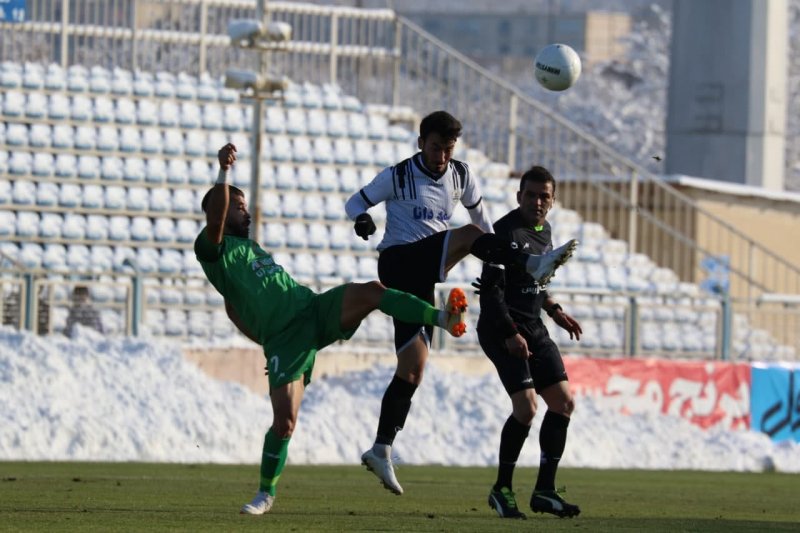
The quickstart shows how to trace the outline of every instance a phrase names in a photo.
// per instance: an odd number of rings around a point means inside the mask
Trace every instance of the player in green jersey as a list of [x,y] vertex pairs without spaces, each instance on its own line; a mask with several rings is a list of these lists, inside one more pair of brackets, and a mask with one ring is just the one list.
[[274,503],[276,486],[286,461],[288,444],[296,424],[305,386],[309,383],[317,351],[336,341],[350,339],[366,315],[377,309],[400,320],[444,327],[455,337],[465,332],[466,296],[460,288],[452,290],[445,309],[441,311],[420,299],[407,293],[387,288],[377,281],[341,285],[320,294],[298,283],[254,241],[248,238],[250,218],[243,191],[227,183],[229,170],[236,160],[236,148],[228,143],[219,151],[220,173],[216,183],[203,199],[202,208],[206,215],[206,224],[195,241],[195,253],[209,281],[224,298],[227,315],[245,335],[263,347],[267,361],[273,422],[266,434],[262,454],[259,491],[253,500],[241,509],[243,514],[262,514],[268,512]]

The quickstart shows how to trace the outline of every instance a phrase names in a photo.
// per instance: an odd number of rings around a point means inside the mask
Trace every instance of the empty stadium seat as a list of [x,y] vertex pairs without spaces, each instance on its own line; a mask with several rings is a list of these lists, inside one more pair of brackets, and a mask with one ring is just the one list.
[[155,212],[165,212],[171,210],[172,204],[172,195],[168,189],[164,188],[154,188],[149,190],[149,210]]
[[63,217],[57,213],[50,213],[46,212],[41,214],[38,230],[38,236],[48,239],[56,239],[61,237],[62,233],[62,227],[64,223]]
[[[59,196],[59,187],[56,183],[44,182],[38,184],[36,187],[36,204],[40,206],[45,206],[47,207],[57,205]],[[45,154],[36,154],[39,155],[47,155]]]
[[125,208],[132,211],[143,211],[148,209],[149,199],[148,189],[141,187],[131,187],[127,190]]
[[25,109],[25,116],[31,118],[42,118],[46,115],[48,99],[46,95],[39,93],[28,93]]
[[79,157],[77,167],[77,177],[84,179],[96,179],[100,177],[102,169],[100,159],[95,156],[83,155]]
[[82,240],[86,237],[87,229],[87,219],[82,215],[74,213],[69,213],[64,216],[63,225],[61,233],[62,237],[66,239],[78,240]]
[[117,151],[120,147],[119,134],[117,128],[110,126],[104,126],[99,128],[97,133],[96,144],[97,149],[101,151]]

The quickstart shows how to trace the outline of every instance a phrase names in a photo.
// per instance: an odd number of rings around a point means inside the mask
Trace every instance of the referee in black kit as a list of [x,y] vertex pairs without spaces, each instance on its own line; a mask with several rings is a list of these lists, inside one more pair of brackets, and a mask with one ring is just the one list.
[[[502,429],[497,480],[489,495],[489,505],[503,518],[526,518],[517,506],[512,483],[516,462],[529,432],[537,409],[536,394],[540,394],[548,407],[539,434],[541,452],[538,476],[530,502],[533,512],[550,513],[560,517],[574,517],[580,513],[579,507],[566,502],[555,489],[555,478],[558,464],[565,447],[568,426],[574,403],[560,351],[549,335],[540,315],[542,309],[574,338],[579,339],[582,332],[580,325],[527,273],[484,262],[482,273],[475,285],[479,292],[481,309],[477,329],[481,347],[493,363],[512,402],[512,412]],[[522,175],[517,196],[519,206],[494,223],[495,234],[515,242],[521,252],[543,254],[552,249],[551,228],[546,217],[555,199],[556,181],[545,167],[534,166]]]

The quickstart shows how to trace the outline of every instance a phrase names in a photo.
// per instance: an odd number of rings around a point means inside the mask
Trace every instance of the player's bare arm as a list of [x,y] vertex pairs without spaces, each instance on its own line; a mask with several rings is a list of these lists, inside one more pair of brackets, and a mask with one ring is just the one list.
[[208,207],[206,211],[206,236],[213,244],[219,244],[223,241],[224,227],[230,201],[229,189],[225,179],[222,179],[223,175],[229,172],[236,160],[236,147],[229,142],[218,151],[218,158],[220,166],[220,178],[214,186],[209,197]]

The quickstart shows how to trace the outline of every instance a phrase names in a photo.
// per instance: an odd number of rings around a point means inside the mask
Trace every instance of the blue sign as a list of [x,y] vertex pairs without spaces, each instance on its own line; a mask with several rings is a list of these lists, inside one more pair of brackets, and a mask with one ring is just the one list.
[[26,0],[0,0],[0,22],[24,22],[26,19]]
[[725,294],[729,291],[730,260],[728,256],[706,256],[700,263],[701,269],[707,273],[708,277],[700,282],[700,287],[710,293],[718,295]]
[[751,370],[751,429],[763,432],[770,436],[774,441],[781,441],[791,439],[800,443],[800,367],[772,366],[752,365]]

